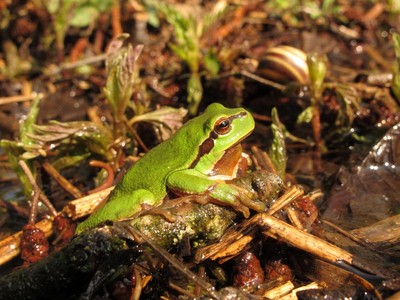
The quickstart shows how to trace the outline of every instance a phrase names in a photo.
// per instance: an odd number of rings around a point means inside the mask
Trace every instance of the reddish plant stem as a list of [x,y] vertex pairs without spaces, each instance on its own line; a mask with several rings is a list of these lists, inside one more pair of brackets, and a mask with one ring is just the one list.
[[42,165],[44,169],[63,189],[71,195],[76,198],[79,198],[83,196],[82,192],[74,186],[64,177],[63,177],[50,163],[46,162]]
[[111,23],[113,31],[113,37],[116,37],[122,34],[123,32],[121,21],[120,5],[116,4],[112,7],[111,12]]
[[323,145],[322,143],[321,136],[321,130],[320,115],[319,106],[314,104],[313,108],[312,127],[314,139],[316,145],[315,158],[315,162],[317,171],[321,171],[321,153]]
[[69,58],[70,58],[70,62],[74,62],[77,61],[85,50],[88,45],[88,38],[86,37],[82,37],[76,42],[70,53]]
[[112,186],[114,178],[114,172],[110,164],[100,161],[94,160],[92,160],[88,163],[93,167],[99,167],[105,169],[107,173],[107,177],[104,183],[94,189],[90,190],[88,193],[88,194],[92,194],[100,191],[110,187]]
[[25,161],[21,160],[20,159],[19,164],[28,178],[32,186],[33,190],[33,195],[32,199],[31,210],[29,218],[29,224],[34,224],[36,219],[38,202],[39,198],[41,199],[43,203],[47,206],[52,216],[56,216],[57,212],[51,203],[47,198],[41,191],[35,180],[32,173],[27,165]]
[[102,13],[99,18],[98,21],[98,26],[96,31],[93,45],[93,49],[96,54],[98,54],[102,53],[103,48],[105,39],[104,32],[106,32],[106,27],[108,16],[106,13]]

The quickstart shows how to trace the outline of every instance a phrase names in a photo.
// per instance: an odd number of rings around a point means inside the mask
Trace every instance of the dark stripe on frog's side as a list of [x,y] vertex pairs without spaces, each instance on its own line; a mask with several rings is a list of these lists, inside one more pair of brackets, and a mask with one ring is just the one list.
[[[208,137],[199,147],[198,155],[191,165],[190,168],[194,168],[197,164],[201,157],[209,153],[211,153],[210,152],[214,146],[214,140],[212,137]],[[212,136],[212,133],[211,134]]]
[[[190,168],[194,168],[197,164],[201,157],[207,154],[211,151],[214,146],[214,140],[218,138],[219,135],[213,130],[210,134],[209,136],[199,147],[198,155],[191,165]],[[247,115],[247,113],[245,112],[241,112],[241,113],[234,115],[233,115],[228,118],[232,124],[232,120],[236,119],[237,118],[241,118]]]
[[230,120],[232,121],[233,120],[237,118],[241,118],[247,115],[247,112],[241,112],[235,115],[230,116],[229,119]]

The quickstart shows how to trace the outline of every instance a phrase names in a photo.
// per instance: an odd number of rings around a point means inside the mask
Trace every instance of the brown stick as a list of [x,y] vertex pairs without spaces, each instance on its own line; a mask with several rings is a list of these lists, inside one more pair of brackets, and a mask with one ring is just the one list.
[[30,95],[22,95],[6,97],[0,97],[0,105],[19,102],[31,101],[37,98],[38,97],[42,98],[44,96],[41,94],[33,93]]
[[75,198],[79,198],[83,196],[82,192],[74,186],[64,177],[49,163],[48,162],[44,162],[42,166],[45,170],[61,187]]
[[335,263],[339,261],[344,261],[349,264],[353,264],[353,255],[332,244],[329,243],[313,235],[303,231],[268,214],[265,213],[260,215],[259,220],[259,224],[266,227],[264,234],[284,241],[298,248],[308,252],[321,258]]
[[29,224],[34,224],[36,219],[37,213],[37,208],[39,197],[40,197],[43,202],[48,208],[50,212],[53,216],[57,215],[57,212],[53,206],[50,202],[41,191],[34,178],[33,175],[30,170],[25,161],[21,160],[20,159],[19,164],[23,170],[31,184],[33,189],[33,195],[31,207],[31,210],[29,218]]
[[113,37],[115,37],[120,36],[123,32],[122,26],[121,23],[121,19],[120,8],[119,4],[116,4],[112,7],[111,12],[111,20],[113,32]]

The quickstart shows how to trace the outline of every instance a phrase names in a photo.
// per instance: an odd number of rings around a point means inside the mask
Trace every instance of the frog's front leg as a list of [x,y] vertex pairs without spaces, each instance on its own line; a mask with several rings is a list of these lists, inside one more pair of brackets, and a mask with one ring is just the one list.
[[110,200],[108,201],[101,207],[96,211],[87,219],[78,225],[76,231],[76,235],[86,230],[94,227],[103,222],[108,220],[113,221],[119,220],[130,217],[137,213],[141,211],[142,205],[146,204],[151,205],[156,205],[156,200],[154,194],[147,190],[143,189],[133,191],[132,193],[121,192],[120,190],[115,190],[110,196]]
[[242,212],[246,219],[249,215],[249,208],[261,212],[265,210],[265,204],[253,199],[255,197],[251,192],[239,187],[220,180],[214,180],[194,169],[189,169],[185,170],[177,171],[169,175],[167,179],[167,188],[179,195],[196,194],[200,195],[205,194],[211,197],[213,200],[223,204],[232,206],[236,210]]

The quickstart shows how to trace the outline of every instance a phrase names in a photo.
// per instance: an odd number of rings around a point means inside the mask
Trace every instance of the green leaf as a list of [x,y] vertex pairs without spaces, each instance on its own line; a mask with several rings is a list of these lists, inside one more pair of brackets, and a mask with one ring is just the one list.
[[160,20],[157,15],[155,11],[148,11],[148,21],[147,19],[148,24],[155,28],[159,28],[160,26]]
[[[26,198],[30,199],[32,192],[32,187],[30,182],[28,178],[22,169],[19,165],[19,161],[25,151],[23,147],[22,143],[18,143],[14,141],[6,140],[1,140],[0,145],[4,150],[8,156],[8,160],[12,168],[13,169],[22,185],[23,191]],[[36,177],[36,171],[33,167],[33,161],[26,161],[26,162],[34,177]]]
[[398,62],[396,61],[394,64],[392,81],[391,84],[391,88],[397,100],[400,101],[400,66]]
[[[92,5],[100,12],[106,12],[112,7],[114,0],[91,0]],[[84,1],[83,1],[84,3],[86,2]]]
[[275,167],[277,168],[279,176],[283,179],[285,178],[285,173],[287,160],[287,156],[285,140],[285,132],[284,134],[285,129],[279,119],[278,113],[276,109],[277,108],[273,108],[271,114],[273,122],[271,126],[274,138],[269,152],[269,155]]
[[398,33],[394,33],[393,36],[394,48],[396,55],[396,57],[399,61],[400,59],[400,35]]
[[140,115],[136,116],[129,120],[129,125],[133,125],[140,122],[146,122],[151,124],[158,129],[157,132],[159,132],[161,140],[165,140],[171,136],[178,128],[182,126],[183,120],[187,114],[187,110],[183,108],[178,109],[170,107],[160,107],[162,108]]
[[61,144],[66,143],[72,144],[73,143],[77,144],[75,148],[79,145],[83,145],[92,153],[98,154],[104,157],[108,160],[112,160],[112,154],[109,148],[112,141],[112,136],[110,131],[104,126],[100,124],[92,122],[83,121],[69,122],[64,123],[53,121],[48,125],[35,125],[35,134],[30,134],[31,139],[44,144],[51,144],[55,147]]
[[211,50],[207,54],[204,58],[200,48],[200,39],[211,26],[213,24],[220,19],[227,10],[228,5],[224,1],[216,3],[212,9],[207,14],[200,16],[193,13],[186,16],[178,10],[178,6],[174,6],[170,4],[153,2],[148,0],[145,2],[153,4],[158,11],[162,12],[168,23],[173,26],[175,40],[173,44],[169,44],[172,51],[188,65],[191,73],[187,88],[189,108],[190,114],[193,115],[197,113],[197,109],[202,98],[203,92],[199,74],[202,63],[211,76],[217,75],[220,67],[219,62],[215,55]]
[[85,27],[89,25],[96,20],[100,13],[96,8],[90,5],[86,5],[78,7],[74,10],[74,12],[72,17],[70,20],[70,24],[71,26],[80,27]]
[[297,122],[298,124],[305,123],[310,123],[312,121],[313,115],[313,107],[311,106],[309,106],[299,114],[297,118]]
[[327,70],[326,60],[327,60],[325,55],[321,55],[316,53],[314,53],[307,56],[307,63],[309,70],[311,85],[311,89],[313,93],[313,97],[317,99],[319,99],[322,95],[323,89],[323,85],[325,78]]
[[158,5],[157,7],[158,1],[154,0],[142,0],[141,2],[144,6],[148,16],[148,18],[147,23],[156,28],[159,28],[160,24],[160,20],[158,15],[157,12]]
[[30,110],[25,120],[21,124],[19,130],[19,136],[20,142],[4,140],[0,140],[0,146],[4,148],[12,168],[13,169],[22,185],[22,188],[27,199],[31,198],[32,188],[31,184],[25,173],[21,168],[19,164],[19,160],[24,160],[31,171],[35,179],[36,175],[36,171],[33,165],[31,158],[37,157],[39,154],[36,150],[41,147],[36,141],[29,136],[34,132],[36,119],[39,112],[40,97],[38,95],[33,102]]
[[188,96],[187,100],[189,104],[189,111],[191,115],[195,115],[197,113],[198,107],[201,101],[203,93],[203,90],[200,78],[200,75],[197,73],[192,73],[189,79],[187,88],[188,92]]
[[32,105],[28,114],[26,118],[22,124],[20,125],[19,134],[21,142],[24,145],[31,145],[35,143],[35,142],[30,139],[29,134],[33,133],[34,131],[34,125],[36,121],[39,110],[40,97],[36,97],[32,104]]
[[174,53],[187,63],[192,73],[198,71],[199,67],[199,61],[201,56],[199,47],[199,43],[202,31],[202,28],[197,21],[194,16],[190,16],[186,17],[171,5],[163,3],[156,6],[158,10],[164,14],[167,21],[172,25],[175,36],[175,44],[169,44]]
[[124,42],[129,35],[123,34],[112,41],[107,51],[106,66],[107,73],[107,78],[105,90],[105,94],[109,105],[113,113],[114,121],[119,123],[123,121],[124,114],[133,93],[133,89],[137,79],[137,73],[136,62],[142,50],[143,46],[139,45],[133,48],[131,44],[124,46]]
[[208,51],[205,57],[204,58],[204,63],[207,70],[212,76],[216,76],[218,73],[220,68],[220,64],[217,56],[216,55],[213,51]]
[[189,54],[185,48],[178,45],[173,44],[169,44],[169,46],[174,53],[181,59],[184,61],[189,61]]
[[60,1],[62,0],[46,0],[48,1],[44,1],[46,8],[50,14],[55,14],[59,8],[60,6]]
[[393,36],[394,48],[396,55],[396,61],[394,62],[393,69],[393,75],[391,85],[392,90],[397,100],[400,101],[400,35],[396,33]]
[[64,168],[78,165],[78,164],[87,159],[90,155],[90,153],[86,153],[81,155],[68,156],[64,156],[56,160],[52,163],[52,165],[55,169],[60,170]]
[[20,142],[5,140],[0,140],[0,146],[4,148],[11,166],[22,184],[24,193],[27,198],[31,198],[32,187],[26,175],[19,165],[19,161],[24,159],[35,178],[37,172],[33,166],[33,162],[25,158],[35,158],[39,153],[34,149],[40,148],[40,145],[33,139],[29,136],[34,132],[35,124],[39,110],[40,97],[38,95],[33,102],[30,110],[25,120],[20,124],[19,135]]
[[398,0],[388,0],[389,13],[390,12],[392,14],[396,14],[400,13],[400,1]]
[[336,125],[343,127],[344,126],[351,126],[355,117],[355,113],[359,110],[360,106],[361,98],[357,89],[350,85],[346,84],[342,84],[338,83],[335,90],[340,107],[339,111],[337,116]]
[[225,1],[217,1],[215,5],[213,6],[212,10],[203,17],[203,26],[202,24],[203,29],[203,33],[204,33],[214,24],[218,21],[228,12],[228,8],[229,6],[227,2]]

